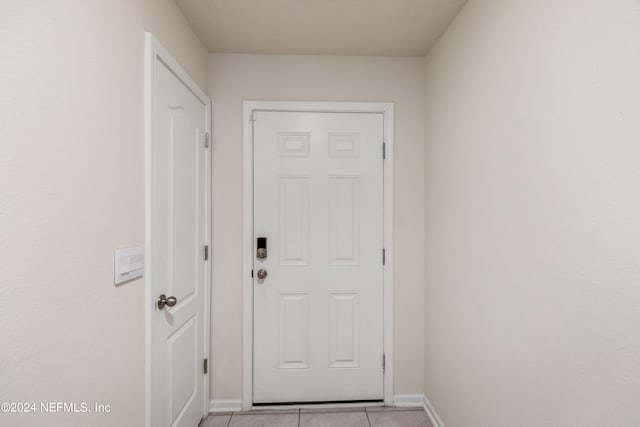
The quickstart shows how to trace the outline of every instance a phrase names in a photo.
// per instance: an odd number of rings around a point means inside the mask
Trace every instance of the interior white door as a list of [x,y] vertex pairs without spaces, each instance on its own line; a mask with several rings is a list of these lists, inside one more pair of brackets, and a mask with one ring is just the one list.
[[[207,125],[205,104],[198,98],[160,61],[156,58],[154,98],[154,136],[151,152],[151,285],[154,309],[151,320],[151,423],[152,427],[196,427],[205,414],[204,399],[204,375],[205,263],[204,257],[206,205],[205,182],[207,167],[204,140]],[[174,306],[170,298],[164,306],[158,304],[160,295],[176,299]]]
[[[253,112],[254,162],[254,403],[378,400],[383,399],[383,146],[383,115],[370,113],[260,112]],[[258,258],[258,238],[266,238],[267,258]]]

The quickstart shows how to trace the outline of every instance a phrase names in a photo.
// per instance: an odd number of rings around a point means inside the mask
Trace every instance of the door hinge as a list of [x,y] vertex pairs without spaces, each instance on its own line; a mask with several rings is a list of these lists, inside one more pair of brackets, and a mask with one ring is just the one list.
[[204,135],[204,146],[205,148],[209,148],[210,142],[210,136],[209,132],[206,132]]
[[382,264],[385,265],[386,259],[386,251],[384,247],[382,250]]
[[383,160],[386,159],[386,142],[383,142],[382,147],[382,156]]
[[252,111],[250,117],[250,121],[253,122],[257,121],[257,111]]
[[384,373],[386,369],[386,356],[383,352],[382,361],[382,367]]
[[252,268],[251,272],[251,276],[253,279],[254,275],[254,271]]
[[204,374],[207,374],[208,372],[208,359],[204,359],[203,368]]
[[206,262],[209,258],[209,249],[208,245],[205,245],[204,248],[204,259]]

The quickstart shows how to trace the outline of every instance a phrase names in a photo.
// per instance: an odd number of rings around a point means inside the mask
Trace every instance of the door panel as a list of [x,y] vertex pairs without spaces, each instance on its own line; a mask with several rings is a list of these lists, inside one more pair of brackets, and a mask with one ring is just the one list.
[[[267,259],[254,258],[254,403],[359,400],[377,400],[383,398],[382,354],[383,350],[383,270],[382,259],[383,237],[383,161],[382,157],[383,115],[370,113],[254,112],[254,245],[258,237],[267,237]],[[257,273],[259,269],[267,270],[267,277],[259,280]]]
[[309,327],[309,294],[300,292],[294,293],[289,293],[280,293],[278,312],[279,319],[277,337],[278,335],[278,365],[280,369],[309,368],[309,338],[310,334]]
[[344,367],[353,368],[359,368],[359,355],[360,351],[359,342],[360,321],[359,308],[359,293],[355,292],[331,292],[329,305],[330,313],[329,345],[330,355],[329,367],[334,368]]
[[329,264],[334,266],[341,265],[359,265],[360,225],[360,214],[359,210],[360,200],[360,181],[359,176],[345,177],[329,176],[329,243],[330,259]]
[[171,412],[169,418],[173,425],[181,413],[197,395],[197,386],[198,382],[196,376],[194,353],[193,349],[197,347],[197,316],[194,316],[172,334],[167,340],[168,348],[169,375],[170,373],[169,383]]
[[199,238],[197,211],[200,207],[198,197],[200,173],[198,155],[202,155],[202,140],[196,135],[197,125],[183,108],[170,107],[172,120],[170,127],[171,136],[170,143],[169,175],[170,185],[170,214],[169,223],[171,239],[169,243],[169,262],[171,282],[169,288],[170,294],[183,301],[197,292],[198,282],[196,277],[201,259],[195,255],[199,250],[197,246]]
[[[160,61],[156,60],[156,81],[154,107],[154,139],[152,148],[151,237],[153,252],[151,258],[151,285],[154,308],[151,318],[151,368],[152,376],[151,399],[152,403],[151,424],[155,427],[192,427],[197,425],[205,413],[204,402],[204,376],[202,365],[204,357],[205,277],[203,250],[206,239],[205,215],[206,157],[203,139],[206,128],[206,106]],[[173,306],[157,307],[155,299],[161,294],[175,297],[178,302]]]
[[279,181],[278,202],[279,200],[278,213],[279,222],[278,227],[280,266],[303,266],[308,264],[310,223],[309,200],[309,176],[280,176]]

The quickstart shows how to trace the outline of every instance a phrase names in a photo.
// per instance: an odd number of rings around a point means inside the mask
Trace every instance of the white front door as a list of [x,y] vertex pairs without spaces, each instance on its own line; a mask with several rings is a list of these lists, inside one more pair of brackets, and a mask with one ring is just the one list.
[[[383,115],[375,113],[330,113],[258,111],[253,113],[254,175],[254,371],[253,388],[254,403],[383,400]],[[266,258],[260,258],[259,250],[266,245]]]
[[[151,272],[150,276],[153,308],[151,315],[151,427],[195,427],[205,414],[204,397],[204,382],[205,272],[204,246],[206,242],[206,190],[207,165],[204,141],[207,123],[207,106],[161,61],[155,58],[154,113],[154,134],[151,150]],[[160,295],[165,295],[166,303],[161,304]]]

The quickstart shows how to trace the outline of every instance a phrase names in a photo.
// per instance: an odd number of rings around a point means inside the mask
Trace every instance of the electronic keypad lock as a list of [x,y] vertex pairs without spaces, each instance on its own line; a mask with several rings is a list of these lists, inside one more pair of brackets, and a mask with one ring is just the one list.
[[256,255],[257,259],[266,259],[267,257],[267,238],[265,237],[258,237],[257,240],[257,251]]

